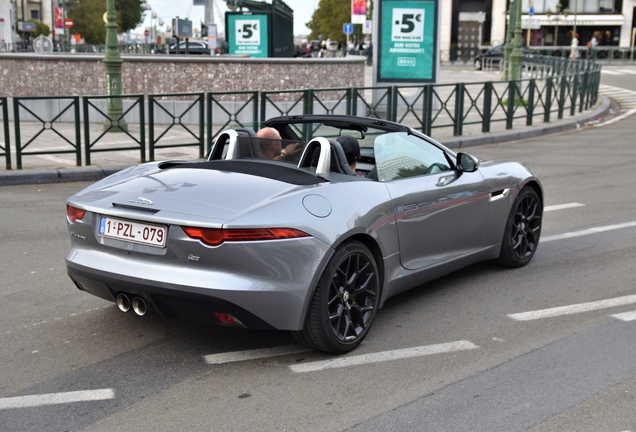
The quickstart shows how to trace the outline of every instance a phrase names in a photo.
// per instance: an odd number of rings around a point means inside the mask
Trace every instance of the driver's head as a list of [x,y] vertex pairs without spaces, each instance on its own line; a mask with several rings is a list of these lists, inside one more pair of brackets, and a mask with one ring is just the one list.
[[257,135],[259,144],[263,157],[269,159],[273,159],[277,156],[281,154],[281,137],[279,132],[274,128],[270,127],[266,127],[259,130],[256,135]]
[[354,137],[350,135],[341,135],[336,139],[341,145],[345,154],[347,161],[351,168],[355,172],[356,166],[356,162],[360,159],[361,155],[360,150],[360,146],[358,140]]

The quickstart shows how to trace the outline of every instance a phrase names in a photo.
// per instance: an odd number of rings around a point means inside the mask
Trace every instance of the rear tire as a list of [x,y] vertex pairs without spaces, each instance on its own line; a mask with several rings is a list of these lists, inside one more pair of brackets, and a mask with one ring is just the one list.
[[536,191],[530,187],[524,187],[516,198],[513,204],[506,226],[502,242],[500,255],[498,259],[499,263],[505,266],[515,268],[524,266],[529,263],[536,251],[540,238],[543,207],[540,199]]
[[368,334],[377,309],[380,293],[377,264],[372,254],[365,245],[357,241],[349,241],[340,246],[331,259],[321,277],[311,302],[304,327],[301,331],[292,333],[298,342],[310,348],[324,352],[338,354],[348,352],[356,348]]

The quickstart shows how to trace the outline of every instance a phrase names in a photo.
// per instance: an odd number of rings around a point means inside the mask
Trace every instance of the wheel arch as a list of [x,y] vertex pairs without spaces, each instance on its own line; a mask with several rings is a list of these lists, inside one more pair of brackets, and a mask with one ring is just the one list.
[[532,180],[523,185],[524,186],[520,189],[523,189],[523,187],[531,187],[537,194],[540,200],[542,208],[544,206],[544,202],[543,189],[539,182],[535,180]]
[[378,304],[378,309],[382,307],[384,300],[385,270],[383,256],[380,246],[372,236],[366,233],[356,233],[354,234],[342,239],[334,249],[338,247],[342,244],[348,241],[358,241],[366,246],[372,254],[378,268],[379,292],[380,297]]

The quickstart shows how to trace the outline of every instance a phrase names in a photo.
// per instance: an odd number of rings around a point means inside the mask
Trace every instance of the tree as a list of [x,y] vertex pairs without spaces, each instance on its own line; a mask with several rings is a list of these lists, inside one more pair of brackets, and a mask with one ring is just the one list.
[[[73,31],[82,35],[86,43],[91,44],[104,44],[106,32],[103,16],[106,11],[106,0],[75,0],[69,5],[68,16],[73,20]],[[143,14],[146,9],[146,5],[145,0],[115,0],[115,6],[119,33],[126,32],[135,28],[143,21]]]
[[331,39],[335,41],[343,41],[347,38],[343,33],[343,23],[351,23],[351,0],[320,0],[317,8],[312,16],[312,19],[305,24],[311,31],[308,39],[318,39],[318,35],[322,35],[323,39]]

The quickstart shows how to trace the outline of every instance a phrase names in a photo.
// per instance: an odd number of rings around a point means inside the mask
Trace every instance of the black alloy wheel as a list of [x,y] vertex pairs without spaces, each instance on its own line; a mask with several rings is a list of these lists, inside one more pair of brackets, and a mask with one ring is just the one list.
[[538,245],[541,231],[542,209],[542,204],[536,191],[530,187],[526,187],[520,193],[515,200],[507,224],[503,240],[499,261],[500,263],[509,267],[520,267],[525,265],[531,260],[535,253]]
[[311,303],[304,329],[293,334],[299,342],[311,348],[330,353],[344,353],[352,350],[360,344],[370,329],[378,304],[380,287],[376,262],[368,248],[358,241],[350,241],[339,247],[322,275]]

